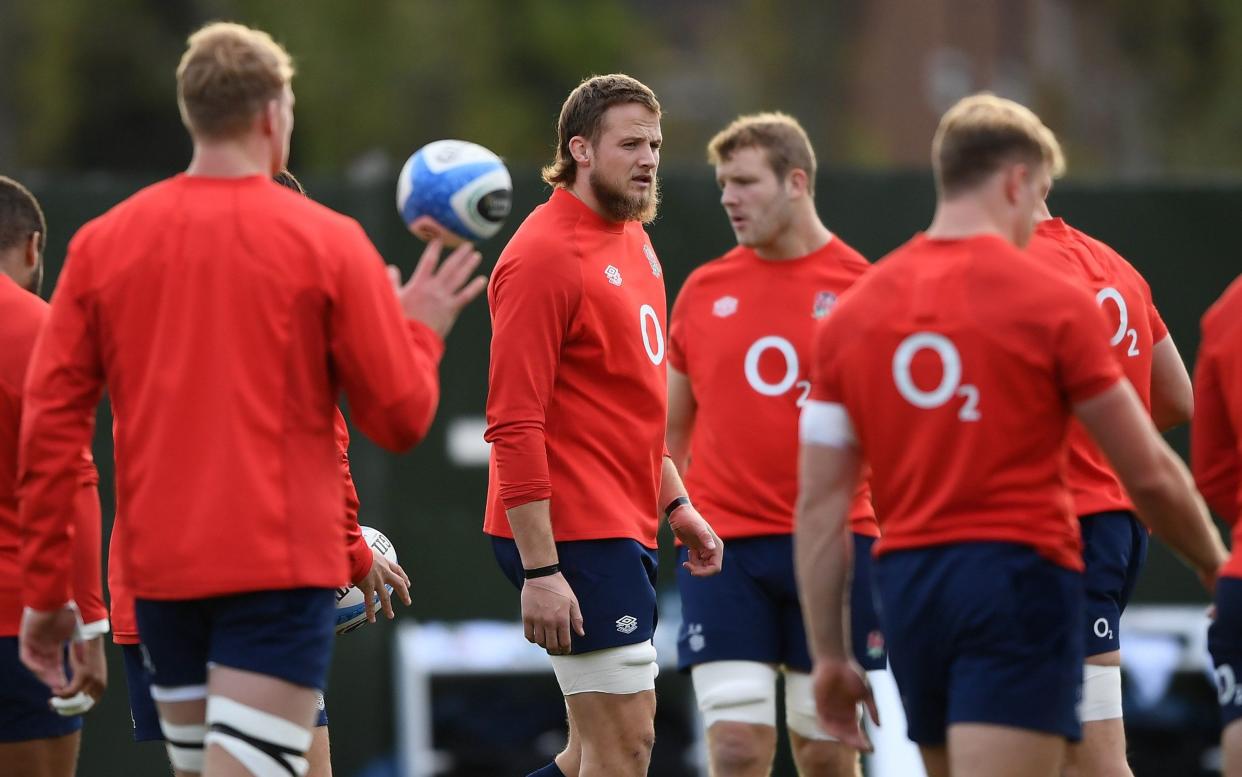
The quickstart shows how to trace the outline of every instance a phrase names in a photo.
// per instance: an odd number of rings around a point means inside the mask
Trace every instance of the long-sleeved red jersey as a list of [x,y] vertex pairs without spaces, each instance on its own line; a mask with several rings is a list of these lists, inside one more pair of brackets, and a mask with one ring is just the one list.
[[1195,481],[1205,500],[1232,528],[1231,555],[1221,572],[1222,576],[1242,578],[1242,471],[1242,436],[1239,432],[1242,427],[1242,279],[1235,281],[1202,318],[1200,347],[1195,369],[1195,414],[1192,422],[1191,463]]
[[512,537],[505,509],[550,498],[552,529],[556,541],[628,538],[656,548],[667,397],[665,366],[666,300],[661,266],[640,223],[608,223],[567,190],[558,188],[549,200],[529,215],[502,253],[490,281],[488,297],[493,326],[486,438],[492,445],[488,502],[484,531],[495,536]]
[[94,406],[106,384],[114,408],[119,526],[126,541],[119,559],[125,580],[139,599],[189,599],[267,589],[340,586],[348,580],[343,484],[334,433],[335,401],[343,387],[358,428],[387,449],[402,450],[419,440],[430,424],[438,397],[439,338],[423,324],[404,321],[381,259],[356,222],[277,185],[265,176],[213,178],[180,175],[143,190],[82,228],[75,236],[27,377],[21,456],[21,513],[27,536],[23,551],[24,603],[39,610],[55,609],[68,598],[67,509],[71,494],[71,456],[91,435]]
[[[19,630],[22,610],[20,556],[21,534],[16,493],[19,434],[23,406],[22,387],[37,335],[46,318],[48,307],[43,300],[19,287],[6,275],[0,272],[0,636],[16,636]],[[102,599],[99,558],[101,538],[99,501],[97,490],[98,477],[88,449],[82,448],[77,458],[77,478],[72,490],[71,513],[72,552],[74,559],[72,594],[85,622],[97,622],[108,617]]]

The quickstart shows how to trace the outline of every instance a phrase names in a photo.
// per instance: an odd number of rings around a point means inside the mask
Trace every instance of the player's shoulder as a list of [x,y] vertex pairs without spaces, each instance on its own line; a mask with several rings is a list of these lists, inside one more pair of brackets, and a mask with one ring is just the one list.
[[867,260],[865,256],[837,234],[833,232],[833,237],[826,246],[826,252],[831,261],[839,265],[848,272],[860,275],[871,268],[872,264]]
[[19,338],[27,337],[38,330],[48,314],[49,307],[47,302],[37,295],[19,286],[7,276],[0,274],[0,319],[5,322],[4,332],[13,334]]
[[1242,326],[1242,276],[1238,276],[1226,289],[1222,294],[1207,310],[1202,317],[1201,326],[1205,341],[1210,338],[1223,337],[1225,332],[1236,333]]
[[745,273],[751,257],[751,250],[742,246],[736,246],[725,253],[700,264],[688,275],[682,287],[681,294],[693,293],[719,282],[731,280]]
[[549,202],[539,206],[526,217],[502,250],[491,275],[493,285],[509,279],[529,279],[530,283],[552,285],[581,282],[581,249],[574,239],[575,220],[572,216],[548,207]]

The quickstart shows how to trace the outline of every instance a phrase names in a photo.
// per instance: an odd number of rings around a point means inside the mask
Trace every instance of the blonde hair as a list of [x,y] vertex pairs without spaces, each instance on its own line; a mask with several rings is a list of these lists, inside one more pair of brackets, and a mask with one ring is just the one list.
[[289,54],[265,32],[234,23],[216,22],[203,27],[188,37],[188,46],[177,69],[177,98],[183,122],[193,135],[209,138],[228,138],[244,132],[267,101],[278,99],[295,72]]
[[807,173],[808,181],[808,191],[813,195],[817,164],[814,152],[806,132],[795,118],[780,112],[764,112],[739,117],[714,136],[707,145],[707,157],[709,164],[716,165],[728,160],[736,151],[745,148],[758,148],[764,151],[769,165],[777,178],[783,180],[790,170],[800,169]]
[[554,161],[542,169],[542,179],[552,186],[573,184],[576,178],[577,164],[569,149],[569,141],[576,136],[582,136],[593,142],[597,140],[602,129],[604,115],[612,106],[630,103],[643,105],[658,116],[661,112],[660,105],[653,91],[638,80],[623,74],[595,75],[583,81],[572,91],[563,104],[558,121],[558,144]]
[[979,93],[962,99],[944,114],[937,129],[932,146],[932,160],[938,188],[942,196],[950,196],[975,186],[1006,164],[1022,161],[1045,164],[1054,179],[1063,174],[1065,167],[1063,152],[1055,136],[1031,110],[1013,101],[988,93]]

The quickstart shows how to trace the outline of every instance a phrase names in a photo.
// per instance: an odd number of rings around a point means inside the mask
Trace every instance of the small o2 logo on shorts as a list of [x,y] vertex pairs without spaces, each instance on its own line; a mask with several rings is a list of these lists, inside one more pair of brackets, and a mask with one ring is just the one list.
[[618,632],[627,635],[632,633],[638,628],[638,619],[632,616],[626,615],[616,621],[616,627]]
[[1222,664],[1216,668],[1215,674],[1220,706],[1236,706],[1242,704],[1242,688],[1239,688],[1234,670],[1230,664]]
[[1096,620],[1093,625],[1093,632],[1096,637],[1102,639],[1112,639],[1114,635],[1113,630],[1108,622],[1107,618],[1101,617]]

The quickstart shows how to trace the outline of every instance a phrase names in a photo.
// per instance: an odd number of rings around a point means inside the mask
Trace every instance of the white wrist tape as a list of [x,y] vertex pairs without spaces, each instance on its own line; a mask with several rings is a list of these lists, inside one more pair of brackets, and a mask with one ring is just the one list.
[[109,619],[105,618],[89,623],[83,623],[80,618],[74,636],[75,641],[87,641],[104,635],[108,633],[110,629]]
[[93,708],[95,701],[91,696],[84,692],[80,692],[70,698],[52,697],[50,701],[51,706],[56,713],[62,716],[71,717],[85,714]]

